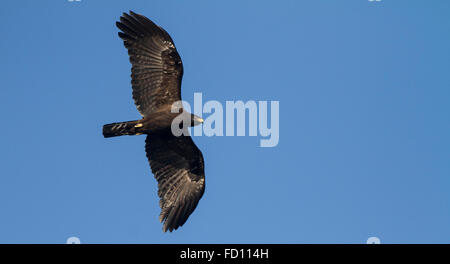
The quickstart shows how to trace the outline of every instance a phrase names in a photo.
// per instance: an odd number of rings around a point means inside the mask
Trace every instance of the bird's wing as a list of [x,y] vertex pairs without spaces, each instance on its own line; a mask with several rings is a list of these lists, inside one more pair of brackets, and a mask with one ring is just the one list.
[[148,135],[146,139],[146,152],[150,165],[152,171],[158,183],[158,194],[160,198],[160,205],[161,209],[160,220],[163,224],[163,231],[172,231],[183,225],[194,210],[203,194],[205,186],[204,163],[203,156],[201,152],[197,147],[190,136],[183,136],[177,137],[173,135],[170,130],[165,133],[161,133]]
[[181,81],[183,73],[183,68],[181,59],[169,34],[163,29],[144,16],[135,13],[130,10],[130,14],[124,13],[116,24],[121,31],[118,36],[124,40],[124,44],[127,49],[132,66],[131,73],[133,93],[133,98],[138,110],[144,117],[151,113],[156,111],[164,106],[171,105],[175,102],[181,100]]

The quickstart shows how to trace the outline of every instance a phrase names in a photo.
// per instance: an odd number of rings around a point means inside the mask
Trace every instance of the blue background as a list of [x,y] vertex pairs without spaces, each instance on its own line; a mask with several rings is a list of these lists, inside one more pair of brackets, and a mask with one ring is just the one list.
[[[71,236],[78,236],[82,243],[365,243],[368,237],[378,236],[382,243],[450,243],[450,73],[450,1],[385,0],[373,3],[366,0],[244,1],[106,1],[84,0],[80,2],[19,0],[0,3],[0,97],[0,161],[0,243],[63,243]],[[280,142],[276,148],[259,148],[259,137],[194,137],[195,141],[203,152],[206,164],[206,191],[196,210],[185,225],[174,233],[162,233],[158,220],[159,210],[156,185],[144,153],[144,136],[103,139],[101,132],[102,124],[140,118],[131,98],[130,67],[126,51],[114,25],[121,13],[129,10],[143,14],[165,28],[173,37],[184,64],[183,99],[192,102],[194,92],[203,92],[203,100],[280,100]]]

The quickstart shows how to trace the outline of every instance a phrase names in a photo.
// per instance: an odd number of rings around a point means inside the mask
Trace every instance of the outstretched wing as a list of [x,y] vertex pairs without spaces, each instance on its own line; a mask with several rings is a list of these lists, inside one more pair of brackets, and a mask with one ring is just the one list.
[[148,135],[146,139],[146,152],[150,165],[152,171],[158,183],[158,194],[160,198],[160,205],[161,209],[160,220],[163,224],[163,231],[172,231],[183,225],[194,210],[203,194],[205,186],[204,163],[203,157],[201,152],[197,147],[190,136],[183,136],[177,137],[173,135],[169,129],[166,133],[161,133]]
[[123,32],[119,32],[119,37],[123,39],[129,55],[132,66],[131,72],[133,95],[134,100],[138,110],[144,117],[153,112],[165,106],[170,105],[175,102],[181,100],[181,81],[183,73],[183,68],[181,59],[169,34],[163,29],[144,16],[135,13],[130,10],[130,14],[123,13],[116,25]]

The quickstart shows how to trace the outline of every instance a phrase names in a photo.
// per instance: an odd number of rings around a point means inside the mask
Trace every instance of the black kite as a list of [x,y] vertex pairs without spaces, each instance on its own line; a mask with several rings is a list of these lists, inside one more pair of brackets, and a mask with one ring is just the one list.
[[[132,67],[131,72],[132,93],[137,109],[143,117],[139,120],[108,124],[103,126],[103,134],[104,138],[126,135],[134,135],[147,134],[145,148],[151,169],[158,183],[158,192],[161,210],[160,219],[163,223],[163,231],[172,231],[183,225],[194,210],[203,194],[205,187],[204,160],[201,152],[194,143],[190,136],[174,136],[171,130],[172,120],[180,114],[171,112],[172,104],[181,100],[181,83],[183,72],[182,62],[173,41],[167,32],[147,18],[131,11],[129,15],[124,13],[116,25],[122,31],[118,33],[127,49]],[[183,110],[182,114],[188,115],[189,125],[193,126],[204,122],[201,118]]]

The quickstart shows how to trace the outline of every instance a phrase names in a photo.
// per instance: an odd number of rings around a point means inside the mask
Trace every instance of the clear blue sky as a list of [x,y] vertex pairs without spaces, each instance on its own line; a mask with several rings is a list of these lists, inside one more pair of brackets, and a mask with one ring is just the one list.
[[[382,243],[450,243],[450,1],[386,0],[371,2],[366,0],[240,1],[115,1],[82,0],[78,3],[59,1],[10,0],[1,3],[0,82],[0,136],[0,243],[64,243],[69,236],[78,236],[82,243],[364,243],[370,235],[379,237]],[[280,100],[280,142],[276,148],[260,148],[257,137],[194,137],[195,141],[203,152],[206,164],[206,191],[195,212],[181,229],[173,233],[162,233],[158,220],[159,210],[156,184],[145,157],[143,136],[103,139],[101,126],[108,122],[132,120],[140,117],[131,99],[130,68],[126,50],[118,37],[115,22],[128,9],[146,15],[167,30],[174,40],[184,63],[183,99],[192,102],[194,92],[202,92],[204,100]]]

